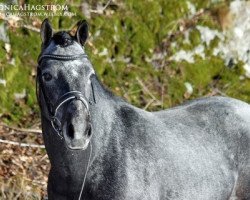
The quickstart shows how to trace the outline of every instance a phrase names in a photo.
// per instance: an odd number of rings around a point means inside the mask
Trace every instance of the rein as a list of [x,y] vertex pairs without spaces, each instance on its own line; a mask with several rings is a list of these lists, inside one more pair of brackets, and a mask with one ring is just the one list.
[[[41,104],[40,99],[38,93],[38,84],[40,84],[39,88],[41,88],[40,92],[43,99],[45,103],[45,110],[44,114],[42,111],[43,116],[48,120],[51,122],[51,126],[52,126],[54,130],[60,138],[61,139],[63,139],[62,129],[62,125],[60,120],[59,120],[57,116],[57,112],[61,106],[70,101],[79,100],[82,102],[87,111],[90,126],[91,124],[89,105],[90,105],[94,104],[92,102],[87,100],[85,96],[79,91],[71,91],[67,92],[60,97],[55,104],[56,105],[51,104],[48,98],[45,94],[43,86],[40,79],[40,75],[38,72],[36,79],[36,92],[37,98],[40,104]],[[88,58],[86,54],[70,55],[61,55],[47,54],[43,54],[39,56],[38,61],[38,69],[43,59],[51,59],[56,60],[69,61],[76,60],[84,58]],[[92,153],[92,145],[90,140],[89,144],[90,148],[88,160],[85,174],[83,180],[83,181],[79,195],[78,200],[80,200],[82,196],[82,194],[86,180],[87,174],[88,171]],[[93,98],[94,103],[96,103],[95,101],[95,97],[92,82],[90,81]]]
[[90,149],[88,161],[87,165],[86,170],[83,181],[81,188],[81,190],[79,194],[78,200],[81,200],[82,194],[85,184],[88,170],[89,170],[89,166],[91,158],[92,152],[92,147],[91,140],[89,144],[90,148]]

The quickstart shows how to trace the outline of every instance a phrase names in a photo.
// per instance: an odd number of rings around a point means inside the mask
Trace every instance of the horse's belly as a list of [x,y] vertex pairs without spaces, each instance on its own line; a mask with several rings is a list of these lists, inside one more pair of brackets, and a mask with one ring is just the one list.
[[127,187],[123,189],[126,194],[126,200],[193,200],[225,200],[229,199],[234,187],[237,177],[237,171],[225,159],[223,155],[219,156],[216,158],[210,155],[206,155],[208,156],[197,160],[193,158],[186,159],[179,159],[176,156],[172,161],[168,160],[148,161],[145,163],[130,165],[127,170]]
[[[229,180],[224,179],[224,181],[219,181],[211,182],[211,180],[204,180],[199,183],[189,182],[178,183],[178,180],[174,186],[165,182],[165,185],[161,185],[161,182],[148,183],[148,185],[144,184],[144,187],[140,188],[135,187],[135,188],[130,187],[126,195],[125,200],[227,200],[229,199],[233,189],[234,183],[232,179],[227,179]],[[139,183],[140,186],[140,180]]]

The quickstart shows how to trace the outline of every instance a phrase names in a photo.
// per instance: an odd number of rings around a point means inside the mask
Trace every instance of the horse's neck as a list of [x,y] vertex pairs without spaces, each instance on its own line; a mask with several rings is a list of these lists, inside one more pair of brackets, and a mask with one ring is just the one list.
[[112,136],[112,130],[114,122],[116,122],[116,124],[119,119],[120,120],[117,116],[117,109],[120,105],[126,103],[118,97],[115,96],[103,88],[102,84],[96,79],[93,86],[94,91],[96,100],[96,104],[91,105],[91,117],[93,132],[93,137],[91,141],[93,145],[93,151],[98,154],[103,148],[107,147],[108,144]]
[[[48,152],[51,162],[52,166],[50,176],[50,182],[58,182],[57,186],[63,188],[66,190],[80,191],[83,183],[84,177],[87,172],[88,164],[90,168],[95,159],[102,159],[103,156],[105,156],[105,149],[111,148],[110,144],[115,138],[118,143],[118,134],[114,131],[114,127],[120,127],[119,124],[122,124],[118,115],[120,106],[126,104],[124,101],[113,95],[104,89],[101,83],[95,78],[92,83],[93,85],[94,96],[96,103],[90,104],[90,109],[92,128],[92,137],[88,149],[83,151],[71,151],[64,147],[62,151],[58,151],[62,146],[63,142],[54,135],[52,128],[50,134],[45,134],[44,136]],[[67,180],[73,180],[74,184],[73,188],[68,188],[68,184],[64,184],[62,187],[62,183],[67,183]],[[51,126],[44,118],[43,125],[45,128]],[[89,160],[89,155],[90,157],[90,163]]]

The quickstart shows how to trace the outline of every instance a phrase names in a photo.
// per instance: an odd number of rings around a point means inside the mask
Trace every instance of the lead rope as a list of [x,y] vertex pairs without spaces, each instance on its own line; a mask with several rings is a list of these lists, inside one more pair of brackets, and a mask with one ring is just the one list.
[[78,200],[81,200],[83,190],[85,185],[87,174],[89,169],[89,165],[91,157],[92,151],[92,147],[91,140],[89,146],[90,144],[90,150],[89,157],[86,170],[83,181],[81,188],[81,190],[79,194]]

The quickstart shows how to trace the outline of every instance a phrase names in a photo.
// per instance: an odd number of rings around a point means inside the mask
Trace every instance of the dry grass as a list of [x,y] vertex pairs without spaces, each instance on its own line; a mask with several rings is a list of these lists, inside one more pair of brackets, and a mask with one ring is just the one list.
[[[21,200],[30,200],[43,199],[46,195],[47,176],[49,169],[49,162],[45,150],[40,148],[22,147],[16,145],[0,143],[0,199],[5,199],[12,200],[16,199]],[[7,127],[0,126],[0,135],[1,139],[18,142],[29,143],[32,141],[37,144],[42,144],[41,134],[36,134],[27,132],[23,132],[7,128]]]

